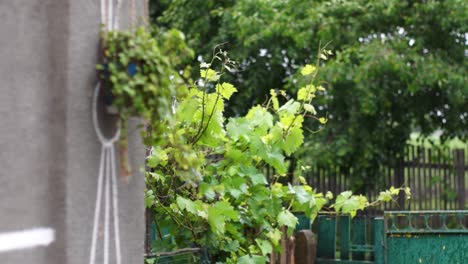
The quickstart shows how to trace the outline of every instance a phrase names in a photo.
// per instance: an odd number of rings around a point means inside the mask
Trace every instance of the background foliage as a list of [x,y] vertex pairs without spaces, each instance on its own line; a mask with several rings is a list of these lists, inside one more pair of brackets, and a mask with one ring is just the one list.
[[[466,141],[468,122],[468,99],[466,50],[468,26],[468,2],[461,0],[433,1],[408,1],[394,0],[376,1],[354,0],[350,1],[272,0],[245,0],[229,1],[201,0],[151,0],[152,22],[162,27],[176,27],[186,33],[188,44],[199,52],[197,59],[201,61],[209,59],[214,45],[222,43],[240,63],[241,70],[230,80],[239,90],[239,94],[226,105],[226,113],[230,116],[245,114],[246,106],[264,102],[270,90],[287,88],[293,91],[301,86],[296,74],[299,65],[315,61],[318,47],[325,45],[336,53],[318,74],[317,79],[327,90],[325,96],[316,99],[318,115],[327,116],[329,121],[323,131],[306,139],[306,145],[297,156],[307,163],[338,164],[344,167],[353,167],[354,189],[360,189],[365,180],[375,179],[379,165],[388,161],[402,151],[411,132],[418,131],[425,136],[437,130],[442,130],[442,138],[458,137]],[[304,126],[308,129],[315,130],[322,128],[322,124],[306,122]]]

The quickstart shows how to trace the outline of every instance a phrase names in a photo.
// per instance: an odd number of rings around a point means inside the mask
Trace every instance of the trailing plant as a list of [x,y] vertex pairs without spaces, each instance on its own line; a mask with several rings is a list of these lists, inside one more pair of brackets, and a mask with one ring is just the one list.
[[183,33],[173,30],[163,32],[155,28],[150,32],[141,27],[133,31],[103,31],[101,35],[102,45],[102,62],[97,67],[108,102],[117,109],[120,121],[121,135],[120,145],[121,157],[121,171],[123,175],[130,175],[130,169],[128,161],[127,140],[127,122],[130,117],[134,116],[142,118],[145,127],[142,131],[142,137],[147,145],[157,143],[159,139],[158,134],[164,131],[164,129],[171,120],[171,106],[173,99],[178,95],[179,87],[185,83],[175,69],[184,59],[193,57],[193,52],[185,45]]
[[[270,90],[270,96],[263,104],[250,107],[245,116],[225,118],[224,110],[231,97],[238,89],[231,84],[222,80],[225,75],[237,69],[237,64],[229,58],[226,52],[216,48],[211,62],[200,64],[199,77],[191,86],[182,86],[174,115],[160,116],[162,125],[167,125],[157,137],[164,138],[152,145],[152,152],[147,158],[147,165],[150,169],[146,174],[147,187],[146,206],[152,210],[156,220],[158,237],[157,251],[196,245],[207,249],[213,261],[229,263],[265,263],[268,255],[274,251],[279,252],[283,226],[290,235],[298,222],[293,212],[303,212],[313,221],[319,212],[341,213],[355,215],[357,211],[384,201],[391,201],[402,189],[409,193],[409,189],[392,188],[380,194],[377,201],[369,202],[367,198],[349,191],[339,194],[334,201],[331,192],[324,194],[307,185],[303,177],[297,177],[296,183],[283,184],[280,180],[288,175],[288,162],[286,158],[300,149],[305,138],[303,124],[306,119],[313,119],[323,124],[327,122],[327,118],[317,116],[313,103],[316,97],[321,95],[325,89],[315,79],[320,63],[303,67],[299,72],[308,83],[299,88],[295,96],[290,96],[286,90]],[[318,58],[326,56],[331,52],[321,49]],[[274,170],[274,175],[268,179],[266,172],[267,168]]]

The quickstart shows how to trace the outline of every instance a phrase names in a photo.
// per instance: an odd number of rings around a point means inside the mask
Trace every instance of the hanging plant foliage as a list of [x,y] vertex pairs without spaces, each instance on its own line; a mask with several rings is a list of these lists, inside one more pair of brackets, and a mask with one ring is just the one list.
[[[178,92],[184,89],[177,89],[185,83],[175,69],[180,62],[180,58],[189,58],[193,56],[193,52],[184,45],[184,34],[176,30],[164,32],[153,30],[153,32],[147,31],[143,26],[133,31],[121,31],[117,30],[105,31],[101,32],[102,54],[101,63],[97,65],[98,74],[104,89],[104,97],[109,110],[119,115],[121,132],[120,148],[121,158],[121,172],[123,176],[127,176],[131,173],[128,160],[127,139],[127,122],[130,117],[140,117],[145,128],[142,132],[143,139],[147,145],[159,140],[157,136],[150,136],[153,131],[157,131],[156,135],[161,134],[171,117],[171,105]],[[169,54],[178,53],[177,59],[170,60],[177,57]]]

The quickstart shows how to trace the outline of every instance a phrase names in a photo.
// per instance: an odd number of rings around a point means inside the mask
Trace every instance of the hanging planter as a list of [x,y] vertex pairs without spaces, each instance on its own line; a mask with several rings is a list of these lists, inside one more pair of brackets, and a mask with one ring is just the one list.
[[[98,75],[102,86],[102,99],[105,106],[105,109],[108,114],[117,115],[119,112],[117,108],[114,104],[114,98],[117,96],[113,94],[112,87],[112,83],[110,79],[110,73],[108,69],[108,63],[103,61],[102,65],[102,69],[98,71]],[[126,71],[129,77],[134,77],[137,72],[137,64],[134,62],[130,62],[126,67]]]
[[149,125],[152,129],[146,129],[142,132],[144,140],[151,137],[145,137],[145,133],[148,133],[157,126],[161,126],[162,122],[170,113],[172,98],[175,94],[176,84],[169,77],[177,75],[170,63],[160,50],[160,45],[156,39],[142,27],[134,31],[102,31],[101,36],[101,63],[97,65],[98,75],[101,83],[102,91],[101,97],[107,113],[119,116],[119,124],[121,131],[120,149],[121,155],[121,174],[127,179],[131,172],[128,160],[127,141],[127,122],[130,117],[138,117],[145,126]]

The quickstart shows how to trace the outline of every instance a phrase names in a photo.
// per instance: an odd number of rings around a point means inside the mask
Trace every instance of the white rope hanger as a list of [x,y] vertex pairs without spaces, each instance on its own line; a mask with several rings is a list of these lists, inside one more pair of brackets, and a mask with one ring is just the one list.
[[115,249],[116,263],[121,264],[121,248],[120,241],[119,218],[119,208],[116,164],[114,143],[119,139],[121,129],[117,129],[113,137],[107,138],[103,135],[98,122],[98,116],[97,112],[98,106],[98,100],[100,88],[100,83],[98,83],[95,88],[92,101],[92,116],[94,128],[101,145],[101,153],[96,196],[93,229],[89,264],[96,264],[96,258],[98,233],[102,200],[102,194],[104,191],[104,215],[103,264],[109,264],[110,218],[110,210],[113,209],[113,221]]
[[[99,82],[94,89],[92,101],[92,119],[94,128],[101,145],[101,153],[98,177],[92,236],[89,264],[96,264],[96,258],[102,199],[102,195],[104,191],[104,227],[103,250],[103,264],[109,264],[110,222],[110,212],[112,207],[116,263],[121,264],[121,250],[119,224],[119,211],[116,158],[114,145],[120,137],[120,129],[118,128],[114,135],[109,138],[105,137],[100,128],[98,120],[98,99],[101,88]],[[101,23],[107,31],[114,30],[119,28],[119,19],[122,0],[101,0],[100,4],[101,16]],[[130,0],[129,12],[131,25],[133,24],[136,14],[135,0]],[[116,2],[116,8],[113,7]]]

